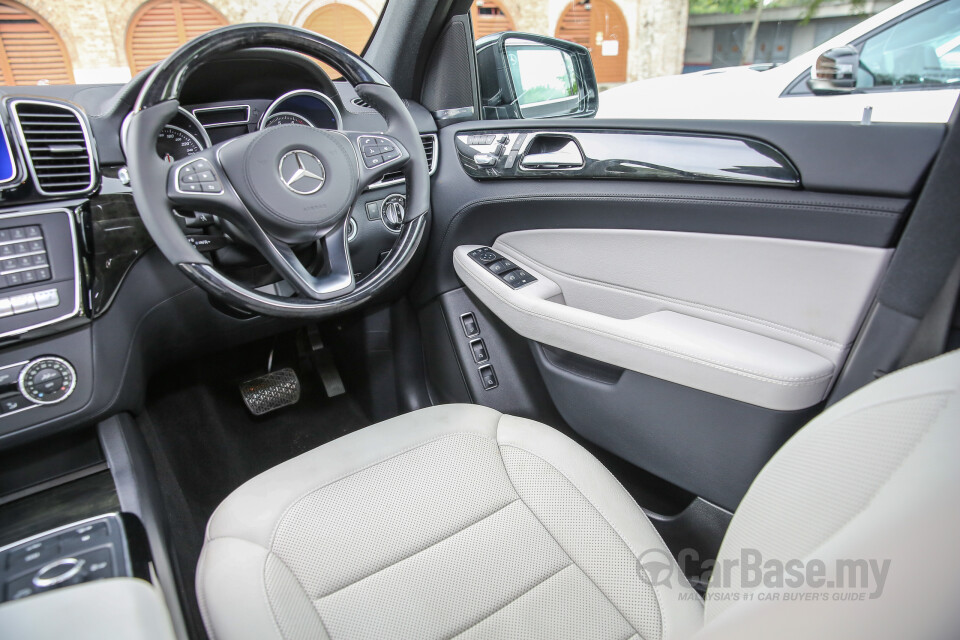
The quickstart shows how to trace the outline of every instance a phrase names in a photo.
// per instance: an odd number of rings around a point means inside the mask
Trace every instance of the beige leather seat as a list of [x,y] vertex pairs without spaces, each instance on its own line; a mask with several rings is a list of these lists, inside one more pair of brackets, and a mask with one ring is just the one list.
[[[960,617],[955,601],[960,573],[960,464],[960,351],[880,379],[822,414],[787,443],[758,476],[734,517],[721,549],[719,562],[740,559],[742,549],[757,550],[765,561],[822,560],[832,581],[838,560],[890,560],[879,598],[876,583],[863,589],[745,584],[739,571],[712,583],[705,604],[673,568],[666,580],[649,558],[671,558],[654,527],[614,477],[584,449],[550,427],[476,406],[452,405],[425,409],[363,429],[284,463],[247,482],[225,500],[211,518],[197,574],[200,604],[211,638],[533,638],[660,639],[697,637],[956,638]],[[864,592],[864,601],[835,600],[832,593]]]

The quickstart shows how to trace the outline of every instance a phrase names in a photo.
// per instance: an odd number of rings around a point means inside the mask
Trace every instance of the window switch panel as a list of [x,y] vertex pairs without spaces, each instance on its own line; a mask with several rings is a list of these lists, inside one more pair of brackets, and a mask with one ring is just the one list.
[[493,273],[497,275],[504,273],[517,268],[517,265],[508,259],[503,259],[486,266]]
[[536,281],[537,279],[529,273],[522,269],[518,269],[507,272],[500,275],[501,279],[513,288],[516,289]]

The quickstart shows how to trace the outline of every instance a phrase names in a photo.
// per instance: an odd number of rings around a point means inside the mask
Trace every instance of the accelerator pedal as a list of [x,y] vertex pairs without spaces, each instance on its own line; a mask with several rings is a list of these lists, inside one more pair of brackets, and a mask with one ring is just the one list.
[[286,406],[294,404],[300,400],[301,387],[297,374],[293,369],[288,367],[249,380],[240,384],[240,391],[244,402],[250,412],[254,415],[259,416]]

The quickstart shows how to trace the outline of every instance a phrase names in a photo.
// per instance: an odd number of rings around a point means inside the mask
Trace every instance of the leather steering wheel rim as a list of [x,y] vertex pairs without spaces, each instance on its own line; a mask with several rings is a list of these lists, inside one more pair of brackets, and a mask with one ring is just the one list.
[[[177,50],[156,67],[142,88],[127,125],[124,143],[134,199],[147,229],[166,258],[205,291],[233,307],[264,315],[319,320],[364,304],[387,289],[411,263],[425,233],[430,197],[429,168],[415,123],[399,96],[367,62],[338,43],[313,32],[283,25],[251,24],[225,27],[200,36]],[[238,50],[264,47],[286,50],[310,56],[335,67],[363,99],[384,117],[388,128],[382,133],[318,130],[277,132],[297,125],[286,125],[239,136],[168,166],[155,153],[156,135],[177,113],[179,93],[189,73],[208,60]],[[284,297],[258,292],[227,277],[187,240],[173,214],[175,206],[200,208],[225,217],[253,237],[255,246],[299,295]],[[358,284],[354,281],[345,234],[345,225],[358,195],[385,173],[402,169],[407,182],[407,209],[400,235],[388,257]],[[324,195],[322,178],[317,193],[299,195],[283,175],[283,158],[275,179],[295,194],[277,192],[275,184],[250,185],[252,155],[262,168],[281,157],[304,151],[321,165],[317,172],[329,179],[331,186]],[[215,194],[184,194],[178,181],[183,168],[202,159],[210,163],[222,190]],[[321,275],[312,276],[299,262],[290,246],[313,233],[323,248],[325,265]],[[362,160],[362,137],[372,136],[399,149],[399,157],[373,170]],[[272,199],[293,209],[294,216],[263,201]],[[350,148],[356,156],[357,168],[350,168]],[[339,188],[354,177],[358,184]],[[335,201],[329,208],[323,198]],[[321,211],[314,220],[312,211]]]

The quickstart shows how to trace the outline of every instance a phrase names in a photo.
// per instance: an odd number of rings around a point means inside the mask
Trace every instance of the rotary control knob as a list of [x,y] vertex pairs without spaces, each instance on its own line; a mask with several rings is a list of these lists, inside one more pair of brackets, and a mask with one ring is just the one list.
[[404,218],[406,201],[404,196],[399,194],[391,194],[384,199],[381,205],[381,218],[385,226],[392,232],[399,232],[402,226]]
[[39,404],[55,404],[63,401],[71,395],[76,385],[76,375],[75,371],[69,362],[61,358],[49,356],[37,359],[27,364],[21,372],[19,378],[19,388],[21,393],[32,402]]

